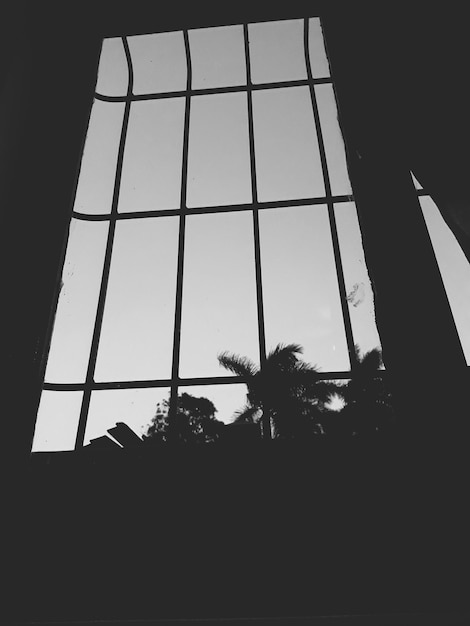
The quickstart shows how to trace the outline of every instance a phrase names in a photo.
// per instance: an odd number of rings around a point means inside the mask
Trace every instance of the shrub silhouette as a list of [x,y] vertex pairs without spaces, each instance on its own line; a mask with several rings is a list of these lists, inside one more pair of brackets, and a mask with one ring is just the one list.
[[[217,410],[212,402],[204,397],[196,397],[187,393],[183,393],[178,396],[176,419],[175,439],[188,443],[207,443],[216,441],[220,436],[225,424],[215,418]],[[146,443],[163,443],[168,441],[170,436],[169,417],[170,400],[166,399],[157,404],[156,412],[143,438]]]

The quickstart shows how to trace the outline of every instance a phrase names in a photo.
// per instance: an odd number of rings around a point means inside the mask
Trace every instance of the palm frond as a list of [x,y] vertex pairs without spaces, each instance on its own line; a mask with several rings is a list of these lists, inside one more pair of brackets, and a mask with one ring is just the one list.
[[365,372],[371,373],[379,370],[382,365],[382,354],[381,349],[377,347],[364,354],[364,355],[360,361],[360,368]]
[[270,371],[274,370],[287,371],[292,369],[299,360],[299,354],[303,353],[303,348],[298,344],[279,344],[267,355],[265,368]]
[[298,344],[285,344],[279,343],[268,355],[267,359],[269,360],[276,357],[277,355],[292,354],[303,354],[303,348]]
[[247,404],[235,412],[233,418],[232,423],[256,423],[257,419],[255,419],[261,411],[258,407]]
[[302,361],[297,361],[293,366],[288,375],[292,380],[294,384],[298,380],[298,384],[311,386],[317,383],[319,378],[318,373],[318,369],[316,365],[311,365]]
[[258,368],[249,358],[229,353],[226,351],[217,356],[220,365],[236,375],[251,378],[255,376],[258,372]]
[[320,368],[315,364],[308,363],[308,362],[297,359],[295,364],[294,367],[296,371],[309,372],[318,372]]

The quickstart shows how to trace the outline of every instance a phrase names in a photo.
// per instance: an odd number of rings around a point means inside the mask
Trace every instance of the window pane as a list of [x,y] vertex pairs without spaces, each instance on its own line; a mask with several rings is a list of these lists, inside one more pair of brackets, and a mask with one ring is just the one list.
[[185,102],[184,98],[160,100],[136,102],[132,104],[125,149],[119,201],[119,212],[125,212],[174,208],[180,208],[183,131]]
[[170,376],[173,334],[178,227],[178,218],[163,217],[121,221],[117,223],[106,302],[96,368],[96,380],[104,381],[117,380],[132,380],[166,378]]
[[227,424],[232,422],[234,417],[235,412],[241,409],[245,406],[247,389],[245,384],[223,384],[219,385],[204,385],[183,387],[179,387],[179,395],[186,393],[198,398],[201,397],[209,399],[216,408],[216,419],[221,421]]
[[180,375],[184,377],[227,375],[218,363],[217,353],[227,350],[256,359],[258,354],[257,319],[252,215],[249,211],[234,213],[191,216],[187,218],[185,248]]
[[303,39],[303,20],[288,20],[282,21],[258,23],[249,25],[249,36],[251,77],[254,84],[305,79],[307,78],[305,62],[305,57]]
[[411,173],[412,178],[414,185],[417,190],[419,190],[423,189],[421,184],[419,182],[415,177],[413,173]]
[[349,310],[352,327],[354,342],[359,346],[361,353],[365,353],[381,345],[376,326],[373,293],[364,257],[361,234],[357,216],[356,208],[354,203],[337,203],[335,207],[335,213],[339,243]]
[[112,103],[95,100],[92,110],[82,160],[74,207],[74,211],[90,214],[109,213],[111,209],[114,187],[117,160],[125,103]]
[[61,392],[44,390],[42,393],[38,412],[32,448],[32,452],[59,451],[74,450],[80,412],[83,392],[73,391]]
[[420,201],[426,223],[442,277],[468,366],[470,364],[470,265],[453,234],[443,219],[438,208],[429,196],[422,196]]
[[169,398],[169,388],[149,388],[143,389],[98,390],[92,392],[84,440],[84,445],[88,444],[91,440],[107,434],[107,430],[114,427],[119,422],[123,422],[140,437],[145,434],[157,410],[157,404]]
[[256,166],[258,189],[258,200],[263,201],[284,200],[325,196],[325,191],[321,164],[310,96],[308,87],[297,87],[293,88],[262,90],[253,93],[253,102]]
[[345,147],[338,120],[338,115],[333,87],[331,84],[315,85],[315,91],[319,112],[322,132],[325,149],[330,180],[331,190],[333,195],[350,195],[352,191],[347,169]]
[[242,85],[246,84],[246,70],[243,27],[239,25],[214,28],[206,28],[189,31],[189,36],[192,66],[192,88],[197,89]]
[[299,343],[304,349],[303,357],[305,361],[317,366],[323,371],[340,371],[349,369],[349,360],[345,336],[327,209],[319,205],[308,207],[269,209],[260,211],[261,254],[266,338],[268,352],[278,344]]
[[123,45],[121,38],[108,38],[103,40],[98,72],[98,76],[96,88],[97,93],[109,96],[126,96],[128,85],[128,71],[127,62]]
[[247,107],[246,94],[235,93],[221,95],[199,96],[192,98],[189,143],[188,180],[187,201],[188,207],[209,206],[248,203],[252,201],[248,132]]
[[319,18],[310,18],[309,23],[309,55],[312,73],[313,78],[324,78],[330,76],[330,70],[325,48],[322,30]]
[[133,93],[138,94],[168,92],[184,90],[186,86],[186,57],[184,44],[183,33],[180,31],[176,32],[164,33],[127,37],[133,65],[134,75]]
[[84,382],[85,380],[99,294],[108,229],[108,223],[90,222],[72,219],[62,278],[62,286],[58,302],[45,377],[46,381],[58,383],[75,382]]

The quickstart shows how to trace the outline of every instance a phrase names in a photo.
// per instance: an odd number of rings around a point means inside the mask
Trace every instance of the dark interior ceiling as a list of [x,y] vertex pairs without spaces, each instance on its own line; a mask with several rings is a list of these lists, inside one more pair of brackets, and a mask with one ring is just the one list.
[[[459,564],[468,569],[468,531],[466,449],[457,454],[458,428],[447,410],[445,433],[454,434],[452,451],[445,456],[439,443],[393,447],[383,454],[380,445],[371,450],[326,450],[300,455],[295,450],[216,458],[217,473],[210,457],[160,456],[152,466],[118,467],[104,460],[101,467],[68,465],[55,472],[52,464],[7,481],[11,487],[5,509],[8,518],[6,612],[17,619],[42,620],[179,617],[292,615],[420,611],[461,611],[468,606],[468,576],[461,575]],[[297,16],[322,10],[345,120],[355,152],[393,156],[404,170],[411,168],[429,191],[458,203],[468,215],[467,192],[470,100],[468,86],[469,43],[464,8],[450,4],[335,2],[322,3],[212,2],[23,2],[17,0],[2,3],[0,67],[6,95],[0,118],[0,198],[4,214],[1,251],[8,251],[4,287],[6,294],[3,359],[8,365],[3,399],[4,458],[9,455],[9,480],[15,460],[29,450],[28,394],[37,382],[37,351],[51,307],[69,205],[90,94],[79,91],[88,84],[85,71],[96,69],[95,50],[86,55],[99,33],[108,35]],[[448,369],[431,349],[419,362],[418,406],[423,400],[434,367],[438,384]],[[396,330],[387,343],[400,360],[404,341]],[[449,400],[449,393],[436,384],[428,404],[436,403],[436,393]],[[398,325],[397,305],[385,321],[392,330]],[[404,311],[399,331],[405,332],[412,310]],[[462,387],[451,370],[452,396]],[[408,423],[403,432],[405,445],[410,431]],[[386,198],[392,189],[377,189]],[[406,275],[408,266],[395,268]]]

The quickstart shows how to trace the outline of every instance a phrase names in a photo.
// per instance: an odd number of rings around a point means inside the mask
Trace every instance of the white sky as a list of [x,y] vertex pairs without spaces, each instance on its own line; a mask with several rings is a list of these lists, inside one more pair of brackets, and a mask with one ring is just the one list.
[[[260,210],[260,236],[267,350],[279,343],[301,343],[306,360],[326,371],[348,370],[349,365],[326,205]],[[96,382],[170,378],[171,370],[179,217],[160,217],[117,221],[108,290],[95,375]],[[216,355],[225,349],[259,361],[252,212],[231,212],[206,215],[188,215],[186,225],[180,377],[225,376]],[[300,87],[253,91],[256,170],[259,201],[284,200],[324,196],[324,186],[309,89]],[[252,202],[246,93],[193,96],[191,106],[187,200],[188,208]],[[118,209],[120,213],[179,208],[185,98],[132,102],[124,159]],[[45,381],[84,383],[109,224],[73,219]],[[110,212],[124,104],[94,101],[74,208],[79,212],[96,215]],[[380,345],[374,319],[373,296],[365,264],[354,202],[334,205],[354,337],[364,352]],[[306,79],[302,19],[249,26],[252,80],[256,83]],[[234,86],[247,83],[242,26],[194,30],[189,32],[194,88]],[[129,37],[135,77],[134,94],[176,91],[186,87],[186,63],[182,32]],[[167,388],[93,392],[84,443],[103,434],[118,421],[124,421],[140,434],[155,412],[156,403],[169,396]],[[33,451],[73,449],[83,392],[46,392],[42,393]],[[314,87],[320,112],[333,195],[351,195],[351,190],[332,86],[327,84]],[[120,39],[104,40],[96,91],[108,95],[126,95],[127,69]],[[245,385],[187,386],[179,390],[210,398],[218,409],[217,416],[227,422],[245,400]],[[422,199],[425,217],[445,261],[444,281],[463,261],[447,254],[452,244],[427,199]],[[318,19],[311,19],[310,57],[315,78],[329,75]],[[454,290],[452,296],[465,337],[466,351],[470,355],[469,314],[462,313],[470,293]],[[458,277],[470,286],[468,273]]]

